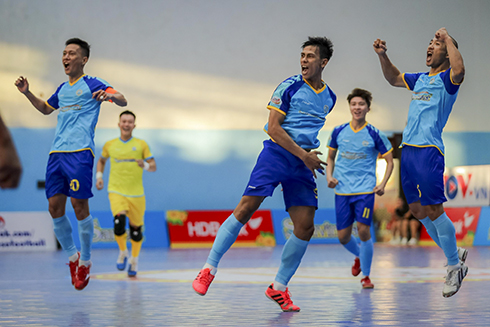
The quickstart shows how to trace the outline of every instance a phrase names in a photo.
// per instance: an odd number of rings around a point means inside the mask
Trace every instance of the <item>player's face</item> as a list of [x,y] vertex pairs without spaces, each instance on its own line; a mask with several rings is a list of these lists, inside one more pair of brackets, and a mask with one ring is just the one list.
[[301,72],[304,79],[310,81],[317,79],[321,79],[322,71],[328,61],[327,59],[320,59],[320,49],[316,46],[306,46],[301,53],[301,58],[300,62],[301,66]]
[[62,61],[66,75],[76,77],[83,74],[83,68],[88,59],[82,55],[82,50],[80,46],[76,44],[70,44],[66,46],[63,52]]
[[446,45],[435,38],[433,38],[430,42],[428,47],[427,50],[426,65],[434,68],[438,67],[442,64],[447,60],[447,52]]
[[121,134],[127,136],[131,136],[132,132],[135,127],[135,120],[133,116],[129,114],[125,114],[120,117],[119,125],[118,123],[118,125],[121,131]]
[[351,99],[349,104],[351,113],[353,120],[360,121],[365,121],[366,114],[371,110],[368,106],[366,101],[361,97],[358,96]]

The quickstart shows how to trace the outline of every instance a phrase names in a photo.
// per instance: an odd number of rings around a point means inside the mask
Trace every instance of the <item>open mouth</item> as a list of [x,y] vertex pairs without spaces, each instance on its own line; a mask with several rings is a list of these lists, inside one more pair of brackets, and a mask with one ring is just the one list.
[[303,75],[307,73],[309,69],[307,69],[309,68],[305,66],[301,66],[301,70]]
[[427,54],[426,61],[430,61],[432,58],[432,54],[433,56],[432,52],[427,52]]

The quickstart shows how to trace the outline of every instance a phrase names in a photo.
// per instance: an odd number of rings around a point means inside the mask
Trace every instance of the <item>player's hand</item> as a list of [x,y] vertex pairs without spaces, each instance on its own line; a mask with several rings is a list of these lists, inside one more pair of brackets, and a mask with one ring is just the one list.
[[144,160],[142,159],[135,159],[135,160],[137,163],[139,167],[144,168]]
[[22,172],[22,167],[18,156],[13,143],[11,143],[4,146],[0,146],[0,188],[4,189],[11,188],[16,188],[19,184]]
[[387,51],[386,41],[382,40],[378,38],[378,39],[375,40],[373,44],[374,51],[379,55],[385,54]]
[[318,155],[322,155],[322,153],[318,151],[309,151],[303,159],[303,161],[307,167],[311,170],[315,178],[317,177],[315,171],[316,170],[318,169],[323,170],[327,163],[318,158]]
[[97,190],[102,190],[104,186],[104,182],[102,178],[98,178],[96,181],[96,186]]
[[327,178],[327,186],[330,188],[334,188],[338,185],[338,181],[337,179],[332,177],[333,178]]
[[93,93],[92,98],[96,99],[96,100],[101,102],[105,101],[109,101],[113,96],[105,91],[101,89]]
[[21,93],[26,94],[29,90],[29,84],[27,78],[20,76],[14,83],[15,85]]
[[380,196],[384,195],[385,191],[385,187],[380,185],[379,185],[375,187],[374,186],[373,191],[374,193]]
[[442,42],[446,42],[446,41],[449,36],[448,32],[447,32],[446,28],[442,27],[444,28],[440,28],[437,32],[436,30],[435,37],[436,39]]

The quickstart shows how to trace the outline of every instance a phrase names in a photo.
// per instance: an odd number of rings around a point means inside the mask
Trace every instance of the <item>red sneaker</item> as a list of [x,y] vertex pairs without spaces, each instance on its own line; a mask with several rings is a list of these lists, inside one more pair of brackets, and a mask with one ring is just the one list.
[[201,270],[193,282],[192,285],[195,292],[202,296],[204,296],[207,292],[209,287],[215,276],[210,273],[210,268],[206,268]]
[[83,290],[88,284],[90,279],[90,271],[91,265],[89,266],[82,265],[78,267],[77,276],[76,275],[77,278],[75,284],[75,289],[79,290]]
[[271,300],[277,303],[281,308],[283,312],[299,312],[300,310],[299,306],[294,305],[291,299],[290,298],[290,294],[288,288],[284,292],[277,290],[273,289],[273,284],[271,284],[267,289],[265,293],[266,296]]
[[71,261],[66,265],[69,265],[70,272],[72,285],[75,285],[76,279],[77,270],[79,263],[80,256],[80,252],[77,252],[78,257],[76,261],[75,262],[71,262]]
[[371,281],[368,275],[362,279],[361,278],[361,282],[363,289],[372,289],[374,288],[374,284]]
[[361,270],[360,260],[357,256],[352,267],[352,275],[354,276],[358,276],[360,274]]

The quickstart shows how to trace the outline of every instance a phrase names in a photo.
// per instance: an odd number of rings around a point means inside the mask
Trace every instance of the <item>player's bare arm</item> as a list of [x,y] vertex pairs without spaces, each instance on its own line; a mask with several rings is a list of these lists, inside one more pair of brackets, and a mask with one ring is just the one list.
[[[146,160],[140,159],[136,159],[138,166],[150,172],[152,172],[156,171],[156,162],[154,158],[153,158]],[[146,162],[146,166],[145,164]]]
[[385,159],[387,164],[384,175],[383,179],[380,184],[376,186],[373,190],[374,193],[380,196],[382,196],[385,192],[385,188],[388,181],[392,173],[394,167],[393,160],[393,153],[391,152],[384,156],[384,160]]
[[462,56],[461,54],[452,41],[451,37],[447,32],[446,28],[442,27],[435,34],[435,38],[441,42],[445,43],[448,55],[451,68],[451,77],[453,82],[458,84],[462,82],[464,78],[465,72],[465,68]]
[[323,166],[327,166],[327,163],[318,158],[318,155],[322,155],[322,153],[318,151],[312,151],[308,152],[295,143],[287,133],[281,126],[284,121],[285,117],[284,115],[275,110],[270,110],[270,113],[268,123],[268,134],[275,142],[288,151],[302,160],[305,164],[312,172],[316,179],[315,169],[323,169]]
[[92,94],[92,98],[96,99],[96,100],[101,102],[106,101],[111,101],[117,105],[121,107],[123,107],[127,105],[127,101],[124,96],[124,95],[119,92],[114,90],[114,92],[108,92],[108,90],[98,90]]
[[96,186],[97,190],[102,190],[104,186],[103,175],[107,158],[101,157],[100,157],[97,163],[96,174]]
[[35,96],[29,89],[29,84],[27,78],[21,76],[15,81],[15,85],[22,94],[24,94],[34,107],[39,111],[45,115],[51,114],[54,110],[50,107],[41,99]]
[[383,73],[385,78],[392,86],[399,87],[405,87],[405,84],[403,80],[403,76],[399,70],[393,65],[387,55],[387,50],[386,41],[380,39],[376,39],[373,44],[373,48],[376,54],[378,55]]
[[329,149],[327,160],[326,172],[327,186],[330,188],[334,188],[338,185],[338,181],[337,179],[333,177],[333,173],[335,165],[335,159],[337,151],[337,150],[333,149]]

